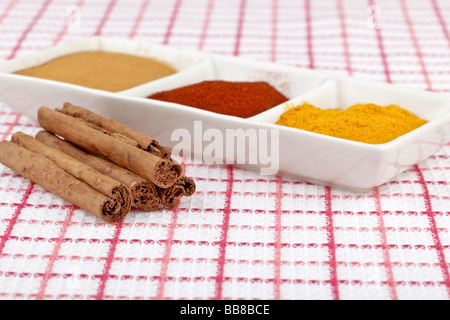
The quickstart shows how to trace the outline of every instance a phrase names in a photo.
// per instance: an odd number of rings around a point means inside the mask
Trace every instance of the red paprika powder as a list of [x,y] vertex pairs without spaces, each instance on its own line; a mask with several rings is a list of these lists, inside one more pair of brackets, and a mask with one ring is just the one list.
[[287,98],[266,82],[239,82],[217,81],[206,81],[168,91],[156,93],[147,98],[176,103],[197,108],[222,114],[246,118],[253,116],[275,106],[287,101]]

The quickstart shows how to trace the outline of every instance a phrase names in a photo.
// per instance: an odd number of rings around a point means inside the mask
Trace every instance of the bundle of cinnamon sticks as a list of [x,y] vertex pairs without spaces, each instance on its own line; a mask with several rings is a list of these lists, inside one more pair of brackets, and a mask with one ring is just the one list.
[[146,211],[153,211],[159,209],[161,205],[172,208],[178,205],[180,197],[193,195],[196,187],[194,180],[182,174],[182,167],[171,158],[169,153],[154,139],[138,132],[116,121],[107,119],[84,108],[66,102],[62,109],[53,110],[42,106],[38,111],[38,121],[45,130],[38,132],[35,138],[20,132],[15,133],[10,141],[0,141],[0,162],[56,195],[108,222],[118,222],[126,216],[134,205]]

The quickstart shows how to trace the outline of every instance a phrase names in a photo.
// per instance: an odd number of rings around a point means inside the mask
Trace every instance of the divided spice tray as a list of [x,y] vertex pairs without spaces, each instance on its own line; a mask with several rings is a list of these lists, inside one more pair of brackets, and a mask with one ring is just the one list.
[[[190,134],[193,141],[198,141],[198,125],[200,120],[202,132],[212,129],[225,135],[227,129],[264,129],[268,132],[276,128],[279,136],[279,173],[296,177],[304,181],[343,188],[350,191],[363,192],[385,183],[410,167],[433,154],[450,141],[450,96],[446,95],[409,89],[394,85],[353,79],[312,70],[254,61],[173,47],[112,38],[94,37],[82,39],[1,63],[0,68],[0,99],[19,112],[35,120],[38,108],[44,105],[51,108],[60,108],[65,101],[85,107],[104,116],[118,121],[155,138],[164,146],[170,149],[180,142],[171,138],[175,130],[182,129]],[[380,105],[395,104],[430,122],[386,144],[372,145],[328,136],[274,124],[288,107],[300,104],[305,101],[322,108],[345,108],[357,103],[372,103]],[[108,92],[60,82],[12,74],[16,71],[36,66],[63,55],[90,50],[124,53],[155,58],[172,64],[179,72],[173,75],[116,93]],[[154,93],[200,82],[206,80],[249,81],[266,81],[291,100],[248,119],[224,115],[185,106],[145,98]],[[201,146],[192,146],[191,151],[196,159],[200,158],[206,142]],[[247,148],[244,152],[247,159],[255,149]],[[265,165],[241,165],[255,170]]]

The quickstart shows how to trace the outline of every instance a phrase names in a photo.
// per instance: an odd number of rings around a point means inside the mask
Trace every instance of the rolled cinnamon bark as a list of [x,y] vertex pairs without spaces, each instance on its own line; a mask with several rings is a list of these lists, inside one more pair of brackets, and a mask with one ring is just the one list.
[[104,117],[84,108],[79,106],[75,106],[68,102],[66,102],[61,110],[60,108],[58,111],[76,118],[80,118],[94,126],[99,130],[101,130],[105,133],[115,136],[125,141],[125,136],[128,143],[137,145],[137,147],[163,158],[170,159],[170,155],[158,142],[158,141],[148,136],[134,130],[114,120],[104,118]]
[[180,176],[178,184],[182,185],[183,191],[183,196],[184,196],[188,197],[193,195],[194,194],[196,190],[196,186],[195,181],[191,178],[184,176]]
[[8,141],[0,141],[0,162],[26,178],[46,189],[52,193],[107,222],[117,222],[124,218],[129,210],[124,210],[118,207],[117,201],[99,192],[84,182],[76,178],[64,170],[47,157],[29,150],[15,143]]
[[162,204],[167,207],[172,208],[177,206],[179,202],[179,198],[182,196],[191,196],[195,192],[196,186],[194,180],[188,177],[181,175],[177,180],[172,187],[166,189],[158,188]]
[[49,146],[37,140],[32,137],[21,132],[17,132],[12,136],[11,141],[33,152],[43,155],[52,161],[63,170],[87,184],[99,192],[113,199],[116,203],[110,214],[114,215],[119,214],[123,215],[129,212],[131,207],[131,192],[126,186],[118,181],[106,176],[89,166],[64,153]]
[[163,188],[167,188],[172,186],[181,174],[180,168],[169,160],[160,157],[135,147],[112,136],[103,133],[87,125],[82,121],[58,111],[52,110],[46,107],[41,107],[38,111],[38,120],[41,126],[48,131],[58,135],[75,144],[87,150],[104,156],[113,162],[132,171],[137,174],[149,180],[159,187]]
[[160,206],[161,200],[154,184],[149,181],[126,169],[116,165],[104,159],[87,153],[81,150],[72,144],[57,137],[53,134],[47,131],[39,131],[36,136],[37,140],[76,159],[93,168],[101,173],[126,185],[131,191],[132,200],[135,205],[147,211],[152,211],[157,210]]
[[73,105],[69,102],[65,102],[62,109],[57,110],[63,113],[81,120],[87,125],[101,132],[114,137],[124,142],[141,149],[168,160],[170,160],[179,173],[183,172],[180,164],[173,160],[168,152],[161,146],[157,140],[134,130],[133,129],[113,120],[104,118],[104,117],[82,107]]

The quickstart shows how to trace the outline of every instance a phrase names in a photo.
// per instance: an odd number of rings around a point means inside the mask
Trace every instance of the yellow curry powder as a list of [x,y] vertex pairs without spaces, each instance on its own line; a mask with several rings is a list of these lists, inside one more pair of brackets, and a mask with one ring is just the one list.
[[173,74],[177,72],[174,68],[165,63],[154,59],[119,53],[115,53],[98,51],[87,51],[59,57],[39,66],[34,67],[16,72],[16,74],[24,75],[75,84],[91,88],[115,92],[124,90]]
[[410,112],[395,105],[390,105],[384,107],[372,104],[357,104],[345,110],[335,109],[327,110],[323,110],[307,103],[302,103],[304,104],[290,109],[283,114],[278,121],[277,124],[296,128],[340,138],[372,144],[380,144],[388,142],[417,128],[428,122],[421,119]]

